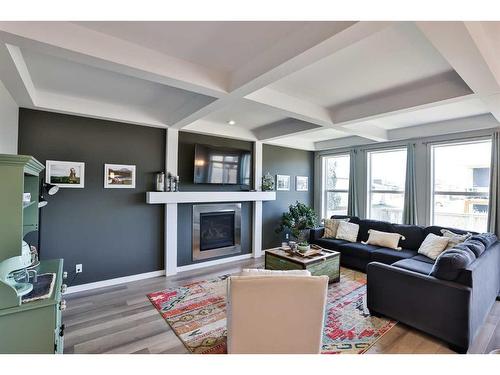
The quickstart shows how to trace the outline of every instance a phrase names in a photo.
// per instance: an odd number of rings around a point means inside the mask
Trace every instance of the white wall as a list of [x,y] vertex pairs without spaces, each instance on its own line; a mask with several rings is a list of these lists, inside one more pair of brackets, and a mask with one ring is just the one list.
[[18,136],[18,114],[19,110],[18,106],[9,93],[1,81],[0,82],[0,154],[17,154]]

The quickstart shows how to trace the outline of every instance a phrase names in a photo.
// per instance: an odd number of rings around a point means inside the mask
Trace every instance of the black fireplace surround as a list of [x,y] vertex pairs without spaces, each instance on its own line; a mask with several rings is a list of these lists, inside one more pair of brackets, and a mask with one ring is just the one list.
[[200,251],[205,251],[235,245],[235,211],[229,212],[218,212],[200,213]]

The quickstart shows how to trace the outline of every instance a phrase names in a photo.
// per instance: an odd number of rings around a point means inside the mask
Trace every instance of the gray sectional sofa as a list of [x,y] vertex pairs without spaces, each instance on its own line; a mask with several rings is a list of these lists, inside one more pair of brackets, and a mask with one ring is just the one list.
[[[473,237],[455,248],[444,252],[435,261],[416,252],[429,232],[441,236],[441,229],[448,229],[458,234],[467,233],[463,230],[433,226],[425,227],[410,225],[403,225],[344,216],[334,216],[331,218],[346,218],[360,226],[357,241],[353,243],[342,240],[322,238],[324,229],[320,228],[311,229],[310,242],[341,253],[341,265],[361,270],[367,273],[367,306],[374,315],[384,315],[430,334],[445,341],[457,352],[466,352],[500,292],[500,243],[494,235],[473,233]],[[401,251],[360,243],[368,240],[368,229],[401,234],[406,238],[400,241]]]

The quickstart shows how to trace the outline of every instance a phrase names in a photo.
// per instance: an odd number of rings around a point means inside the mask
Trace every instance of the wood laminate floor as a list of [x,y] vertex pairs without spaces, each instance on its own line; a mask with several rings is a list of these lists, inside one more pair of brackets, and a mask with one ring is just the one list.
[[[146,297],[147,294],[169,287],[181,285],[193,281],[208,279],[217,275],[235,273],[246,267],[263,267],[263,258],[241,261],[182,273],[172,277],[160,277],[77,293],[65,296],[68,306],[63,315],[65,327],[65,353],[164,353],[187,354],[188,351]],[[376,354],[387,353],[420,353],[424,354],[453,353],[444,342],[399,323],[371,347],[368,353]],[[488,353],[492,350],[500,347],[500,302],[497,301],[469,351],[471,353]]]

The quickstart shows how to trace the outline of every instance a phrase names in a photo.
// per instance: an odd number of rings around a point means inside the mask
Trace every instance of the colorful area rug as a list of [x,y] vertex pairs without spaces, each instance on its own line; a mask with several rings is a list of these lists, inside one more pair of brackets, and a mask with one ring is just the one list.
[[[226,354],[226,286],[228,274],[214,279],[197,282],[149,294],[148,298],[177,335],[190,352],[201,354]],[[330,284],[327,299],[327,305],[322,350],[322,354],[360,354],[366,352],[374,343],[394,326],[397,322],[383,318],[370,316],[366,306],[366,275],[359,272],[342,269],[340,282]]]

